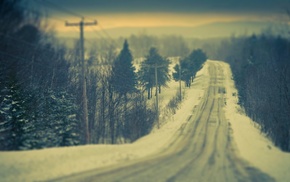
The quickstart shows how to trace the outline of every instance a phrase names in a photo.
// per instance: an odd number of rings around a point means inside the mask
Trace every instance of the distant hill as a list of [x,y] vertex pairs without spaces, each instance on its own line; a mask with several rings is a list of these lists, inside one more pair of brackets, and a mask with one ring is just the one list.
[[[227,37],[233,35],[246,35],[255,33],[257,34],[266,29],[279,26],[279,23],[267,22],[256,22],[251,21],[247,22],[221,22],[208,24],[200,26],[192,27],[176,27],[172,26],[166,27],[122,27],[118,28],[106,29],[106,31],[112,38],[125,37],[129,36],[132,34],[136,34],[145,33],[151,35],[159,36],[166,35],[181,35],[185,37],[192,38],[204,38],[223,37]],[[96,37],[96,33],[87,31],[86,33],[86,37],[90,37],[92,36]],[[71,35],[67,32],[65,35],[59,34],[59,37],[68,37]]]

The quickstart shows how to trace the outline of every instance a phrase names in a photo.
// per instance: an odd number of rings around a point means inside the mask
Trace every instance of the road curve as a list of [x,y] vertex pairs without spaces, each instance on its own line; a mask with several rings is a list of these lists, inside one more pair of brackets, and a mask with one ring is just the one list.
[[173,181],[192,182],[234,182],[239,181],[243,182],[250,181],[260,182],[274,181],[271,177],[263,173],[257,169],[249,165],[249,163],[239,157],[235,150],[234,144],[231,139],[230,128],[224,114],[223,108],[225,103],[224,93],[226,92],[224,85],[225,78],[223,72],[223,67],[220,62],[208,61],[208,66],[210,78],[210,82],[200,103],[197,107],[193,107],[192,115],[188,117],[188,121],[180,129],[177,137],[168,148],[159,154],[125,164],[120,166],[112,167],[89,171],[74,175],[53,180],[54,181],[118,181],[135,182],[150,181],[154,182],[161,181],[175,182]]

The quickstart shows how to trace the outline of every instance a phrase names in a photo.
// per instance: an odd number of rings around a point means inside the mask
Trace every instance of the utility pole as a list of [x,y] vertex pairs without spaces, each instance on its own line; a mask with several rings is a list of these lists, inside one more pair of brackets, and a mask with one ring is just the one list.
[[156,106],[157,118],[157,122],[158,130],[160,128],[159,119],[159,110],[158,106],[159,108],[158,103],[159,99],[158,98],[158,77],[157,68],[157,64],[156,62],[154,67],[155,69],[155,77],[156,91]]
[[155,80],[156,94],[155,92],[156,100],[156,107],[157,121],[157,125],[158,129],[160,128],[159,117],[159,98],[158,93],[159,95],[158,88],[158,68],[160,68],[168,66],[169,65],[157,65],[157,63],[153,64],[155,65],[143,65],[146,67],[150,68],[154,67],[155,71]]
[[182,94],[181,81],[181,63],[179,60],[179,90],[180,94],[179,92],[180,96],[179,94],[180,100],[181,102],[182,98]]
[[85,140],[86,144],[89,144],[90,142],[90,137],[88,119],[88,105],[87,96],[86,91],[87,93],[86,82],[86,73],[85,69],[86,67],[85,63],[84,44],[84,26],[92,26],[97,24],[97,22],[96,21],[92,22],[84,22],[84,18],[82,18],[82,20],[78,23],[70,23],[66,22],[65,26],[79,26],[80,28],[80,43],[81,61],[81,78],[82,98],[82,118],[84,126],[85,134]]

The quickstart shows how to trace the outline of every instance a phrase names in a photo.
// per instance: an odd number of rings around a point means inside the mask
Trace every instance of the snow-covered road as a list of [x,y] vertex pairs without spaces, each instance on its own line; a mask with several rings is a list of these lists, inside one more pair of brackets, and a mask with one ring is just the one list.
[[252,166],[247,162],[239,157],[236,151],[228,125],[223,108],[226,103],[226,95],[225,79],[223,67],[220,62],[208,61],[209,82],[200,103],[196,106],[192,105],[192,111],[187,120],[178,131],[174,140],[162,151],[157,154],[114,167],[107,168],[85,172],[71,176],[60,178],[61,181],[219,181],[264,181],[274,181],[274,179]]
[[[272,144],[257,128],[252,120],[246,116],[242,109],[238,104],[237,93],[229,65],[220,61],[212,61],[208,60],[198,73],[191,88],[184,89],[186,94],[181,106],[174,115],[167,112],[161,112],[162,120],[160,129],[155,128],[149,135],[143,137],[131,144],[109,145],[91,145],[27,151],[0,152],[0,181],[64,181],[270,181],[274,180],[284,182],[290,181],[290,154],[283,152]],[[160,104],[163,109],[178,90],[178,82],[171,81],[168,88],[165,88],[160,96]]]

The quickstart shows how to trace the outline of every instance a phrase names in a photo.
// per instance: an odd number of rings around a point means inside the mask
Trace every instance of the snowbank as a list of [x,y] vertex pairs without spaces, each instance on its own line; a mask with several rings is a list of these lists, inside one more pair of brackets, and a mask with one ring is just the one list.
[[[187,119],[191,113],[192,108],[199,103],[200,99],[203,95],[204,89],[207,85],[208,81],[207,63],[205,66],[198,74],[193,87],[186,90],[186,97],[177,113],[167,118],[169,118],[160,129],[156,129],[150,134],[138,140],[132,144],[114,145],[92,145],[73,147],[55,148],[31,151],[13,152],[0,152],[0,181],[39,181],[51,179],[84,171],[116,164],[123,163],[158,153],[168,146],[168,145],[174,138],[176,132]],[[241,112],[241,108],[237,104],[237,97],[232,93],[237,93],[233,82],[230,68],[228,64],[220,62],[224,69],[224,73],[226,77],[227,103],[225,110],[227,118],[233,131],[233,137],[240,155],[254,166],[273,177],[278,181],[290,181],[290,154],[282,152],[274,146],[267,138],[262,135],[258,129],[254,127],[253,121]],[[160,106],[164,107],[175,94],[179,86],[177,82],[171,82],[168,88],[163,90],[160,96],[161,102]]]
[[261,133],[254,125],[253,121],[243,113],[241,108],[237,103],[238,100],[236,94],[238,93],[235,87],[234,82],[232,79],[232,75],[230,67],[228,64],[222,62],[220,63],[224,68],[224,73],[226,77],[227,103],[225,110],[226,116],[230,123],[233,131],[233,136],[237,146],[239,152],[241,156],[248,161],[254,166],[273,177],[278,181],[290,181],[290,154],[283,152],[277,148],[264,136]]
[[[129,161],[158,153],[168,146],[174,138],[174,135],[181,126],[187,119],[191,113],[193,107],[198,104],[204,92],[204,88],[208,82],[208,78],[207,65],[200,71],[199,71],[193,87],[189,89],[186,89],[186,95],[180,109],[166,121],[159,130],[155,130],[150,134],[138,140],[132,144],[112,145],[92,145],[73,147],[55,148],[31,151],[11,152],[0,152],[0,173],[1,181],[39,181],[46,180],[94,169],[120,163],[125,163]],[[169,88],[164,89],[160,97],[162,108],[175,95],[178,89],[178,83],[173,81],[169,84]]]

